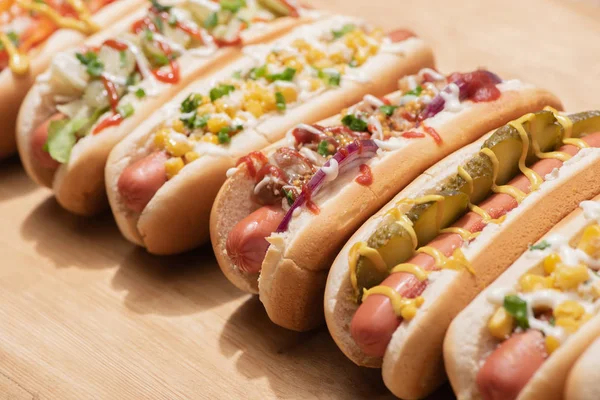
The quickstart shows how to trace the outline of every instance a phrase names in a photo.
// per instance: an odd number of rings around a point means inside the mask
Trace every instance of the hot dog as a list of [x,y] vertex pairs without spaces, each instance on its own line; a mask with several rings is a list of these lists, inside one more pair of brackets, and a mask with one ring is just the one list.
[[[320,302],[328,269],[337,253],[352,232],[377,209],[432,163],[489,131],[501,120],[506,122],[547,102],[558,103],[548,92],[514,81],[503,82],[491,72],[480,70],[446,76],[430,69],[425,69],[399,82],[401,90],[385,97],[366,96],[362,102],[344,111],[340,115],[314,125],[301,125],[290,131],[287,137],[262,153],[252,153],[240,159],[217,197],[211,216],[211,240],[221,269],[234,284],[244,290],[259,294],[271,319],[286,328],[304,330],[313,328],[323,321]],[[244,217],[266,205],[278,206],[287,214],[276,230]],[[271,244],[268,248],[258,247],[253,249],[234,247],[228,237],[244,232],[249,238],[263,235],[270,230],[265,239]],[[252,255],[252,268],[237,263],[232,256],[246,252]],[[262,264],[256,257],[262,253]]]
[[[317,13],[295,8],[294,17],[259,3],[234,2],[186,1],[174,4],[153,1],[105,31],[89,39],[78,49],[55,54],[49,68],[31,88],[21,107],[17,127],[18,145],[26,171],[37,182],[53,189],[59,203],[72,212],[84,215],[94,214],[107,207],[103,170],[110,150],[152,112],[215,65],[238,57],[243,46],[270,40],[297,25],[318,17]],[[53,116],[59,113],[64,117],[56,122]],[[262,26],[247,24],[260,21]],[[46,141],[39,140],[46,135]]]
[[[402,398],[420,398],[431,392],[443,381],[442,348],[444,334],[453,317],[474,297],[516,259],[529,243],[536,240],[582,201],[600,193],[600,183],[588,182],[596,172],[600,150],[600,112],[592,111],[566,116],[551,109],[525,115],[444,159],[413,182],[360,228],[337,257],[329,274],[325,295],[325,314],[330,332],[343,352],[357,364],[382,368],[383,380],[393,393]],[[522,377],[536,363],[532,357],[532,364],[522,364]],[[488,387],[490,393],[495,393],[495,380]]]
[[[368,356],[382,357],[393,334],[401,321],[394,313],[389,298],[379,295],[375,295],[366,299],[357,310],[352,321],[351,330],[354,340]],[[400,272],[389,276],[380,284],[391,288],[404,297],[414,298],[422,293],[425,287],[415,276],[409,273]],[[518,206],[517,202],[514,197],[504,193],[495,193],[478,205],[480,208],[490,215],[494,219],[499,219]],[[443,233],[427,245],[440,251],[445,257],[450,257],[455,250],[463,245],[463,241],[460,235],[453,233]],[[482,216],[473,211],[471,211],[458,220],[452,227],[466,230],[472,234],[479,232],[485,227]],[[542,159],[531,166],[531,170],[543,177],[549,174],[556,168],[560,168],[563,163],[560,159]],[[407,262],[418,265],[425,270],[433,270],[435,266],[435,258],[420,252]],[[521,174],[510,181],[508,185],[526,194],[531,193],[531,183],[525,175]],[[589,135],[583,139],[588,146],[600,148],[600,133]],[[580,149],[575,145],[564,145],[558,151],[574,156]]]
[[16,151],[15,132],[16,116],[20,105],[30,87],[34,84],[35,78],[47,68],[53,55],[57,52],[79,44],[88,36],[108,27],[110,24],[142,6],[143,0],[105,0],[99,1],[71,0],[42,2],[27,0],[7,0],[0,7],[0,64],[0,91],[3,95],[3,99],[0,103],[0,115],[3,120],[3,128],[0,137],[0,160]]
[[[286,132],[300,122],[312,123],[326,117],[359,100],[369,91],[381,96],[397,85],[398,78],[433,64],[433,57],[430,48],[411,33],[406,31],[401,42],[393,42],[380,29],[375,29],[356,18],[336,16],[294,30],[272,45],[249,49],[245,58],[214,75],[211,79],[191,86],[113,150],[106,172],[106,182],[112,209],[122,232],[128,239],[156,254],[172,254],[192,248],[207,240],[210,209],[220,187],[226,178],[226,171],[235,165],[237,159],[250,152],[259,150],[282,138]],[[120,177],[133,171],[129,166],[157,151],[166,151],[170,158],[165,163],[167,180],[140,210],[128,207],[123,200],[128,197],[138,198],[136,191],[151,188],[150,182],[137,188],[117,185]]]
[[563,399],[594,398],[589,396],[598,392],[597,383],[589,379],[597,372],[591,372],[590,355],[581,356],[600,334],[599,297],[597,271],[600,252],[600,195],[591,200],[581,202],[579,207],[532,246],[491,285],[457,316],[448,329],[444,345],[445,363],[452,386],[460,398],[492,400],[499,399]]

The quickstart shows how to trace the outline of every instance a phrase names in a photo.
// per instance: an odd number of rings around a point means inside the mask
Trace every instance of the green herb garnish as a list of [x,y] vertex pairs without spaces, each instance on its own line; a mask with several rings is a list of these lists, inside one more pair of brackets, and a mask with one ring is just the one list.
[[235,71],[232,75],[233,78],[237,79],[241,79],[242,75],[241,77],[242,71],[240,70],[236,70],[238,71]]
[[288,203],[290,206],[293,205],[293,204],[295,200],[293,194],[294,193],[290,190],[282,189],[283,192],[286,198]]
[[206,29],[211,29],[217,26],[218,24],[218,15],[216,12],[212,12],[208,17],[207,16],[203,24]]
[[267,67],[266,65],[262,65],[262,66],[250,69],[249,75],[250,79],[255,80],[259,79],[267,75]]
[[127,118],[134,114],[135,110],[133,106],[129,103],[127,103],[122,105],[118,106],[116,110],[118,114],[120,114],[123,118]]
[[538,243],[534,245],[530,245],[529,248],[530,251],[537,250],[544,250],[547,248],[551,247],[551,244],[545,240],[543,240]]
[[331,154],[330,151],[330,144],[328,141],[324,140],[320,142],[317,148],[317,153],[318,153],[323,156],[326,157]]
[[529,325],[527,311],[527,305],[526,301],[515,295],[505,295],[503,306],[508,313],[512,315],[515,319],[518,327],[525,329],[529,328]]
[[219,143],[222,144],[229,143],[231,140],[231,138],[229,134],[231,132],[231,128],[229,127],[225,127],[221,129],[217,136]]
[[126,51],[120,51],[119,53],[120,63],[120,67],[123,68],[127,65],[127,56]]
[[359,118],[351,114],[347,114],[349,115],[344,116],[342,120],[342,123],[353,131],[358,132],[363,132],[367,131],[367,122],[366,122]]
[[403,94],[406,96],[407,95],[417,96],[420,96],[423,90],[423,88],[419,85],[414,89]]
[[285,98],[281,92],[276,92],[275,95],[277,109],[280,111],[282,111],[286,110],[286,102]]
[[246,4],[245,0],[221,0],[220,5],[221,9],[229,11],[233,13],[237,13],[240,9],[246,6]]
[[384,105],[379,107],[379,110],[387,116],[392,116],[394,112],[398,107],[399,106],[388,105]]
[[76,53],[76,57],[82,64],[86,66],[86,70],[88,74],[92,77],[98,77],[102,75],[104,68],[104,64],[98,60],[96,53],[89,51],[84,54],[80,53]]
[[324,80],[327,85],[336,87],[340,86],[341,76],[341,74],[336,70],[319,70],[318,75],[320,79]]
[[211,88],[209,95],[212,102],[234,91],[235,91],[235,86],[231,85],[222,84],[212,89]]
[[275,81],[292,81],[295,75],[296,71],[296,69],[288,67],[286,67],[284,71],[280,73],[276,74],[269,75],[268,74],[267,79],[272,82]]
[[135,92],[135,96],[140,99],[145,97],[146,96],[146,92],[145,91],[143,88],[138,88]]
[[155,9],[159,12],[169,12],[172,8],[172,6],[165,6],[161,4],[156,0],[150,0],[153,7]]
[[149,29],[145,29],[144,32],[145,39],[150,42],[154,41],[153,40],[153,32]]
[[352,24],[346,24],[339,30],[333,30],[332,33],[335,39],[340,38],[356,29],[356,26]]
[[180,110],[183,113],[188,113],[196,110],[200,104],[202,100],[202,95],[194,93],[192,93],[181,103]]

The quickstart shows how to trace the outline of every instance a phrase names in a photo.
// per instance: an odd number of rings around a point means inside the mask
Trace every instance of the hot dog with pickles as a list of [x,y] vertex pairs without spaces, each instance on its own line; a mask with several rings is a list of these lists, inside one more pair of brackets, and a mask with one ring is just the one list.
[[600,167],[600,112],[593,111],[567,115],[551,109],[525,115],[496,130],[479,141],[456,152],[428,170],[376,214],[351,238],[335,261],[329,276],[325,296],[325,310],[328,326],[338,346],[357,364],[382,368],[384,381],[393,393],[402,398],[420,398],[430,393],[443,381],[442,346],[444,334],[453,317],[484,287],[513,262],[529,243],[536,240],[582,201],[600,193],[600,182],[592,178]]

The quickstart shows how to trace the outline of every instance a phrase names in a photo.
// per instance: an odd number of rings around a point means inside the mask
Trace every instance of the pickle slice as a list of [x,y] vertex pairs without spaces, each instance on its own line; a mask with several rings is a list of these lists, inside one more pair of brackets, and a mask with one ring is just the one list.
[[493,166],[491,160],[485,155],[478,154],[468,161],[464,167],[465,171],[468,173],[472,180],[472,188],[469,188],[465,179],[458,175],[451,177],[448,182],[442,185],[442,190],[455,190],[460,191],[470,196],[470,203],[477,204],[488,196],[493,183]]
[[578,138],[587,133],[591,133],[600,131],[600,111],[596,110],[592,110],[594,111],[589,111],[572,114],[568,116],[573,124],[572,133],[572,137]]
[[380,271],[367,257],[359,257],[356,268],[357,280],[359,292],[358,302],[362,296],[363,288],[370,288],[379,284],[388,276],[389,270],[399,263],[406,261],[411,257],[414,251],[412,239],[409,233],[399,224],[395,221],[388,221],[378,227],[369,239],[367,243],[369,247],[376,249],[380,254],[388,267],[388,271]]

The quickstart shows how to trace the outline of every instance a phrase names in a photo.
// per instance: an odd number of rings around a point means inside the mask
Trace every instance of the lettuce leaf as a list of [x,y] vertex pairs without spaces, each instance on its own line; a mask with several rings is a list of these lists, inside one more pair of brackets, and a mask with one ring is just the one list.
[[48,151],[51,157],[55,160],[61,163],[65,163],[69,160],[72,149],[77,140],[76,133],[82,128],[88,124],[88,118],[75,118],[70,120],[66,119],[52,121],[49,126],[47,141],[44,147],[44,150]]

